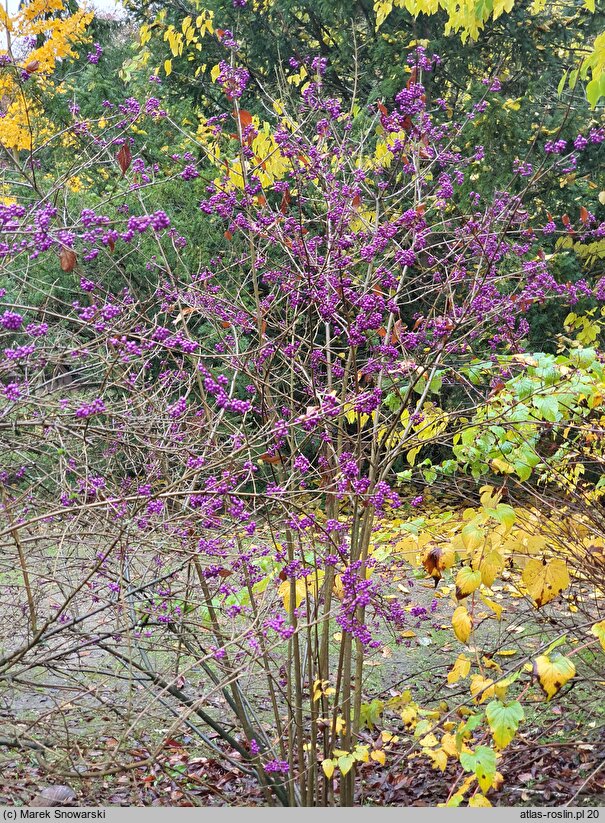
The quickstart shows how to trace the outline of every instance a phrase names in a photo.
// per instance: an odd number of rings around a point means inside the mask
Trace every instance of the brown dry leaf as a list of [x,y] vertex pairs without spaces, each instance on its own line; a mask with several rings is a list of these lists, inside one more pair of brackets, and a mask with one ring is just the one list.
[[272,455],[268,453],[264,453],[258,458],[259,462],[262,462],[270,464],[282,464],[283,462],[282,457],[278,454],[276,455]]
[[76,255],[74,251],[68,248],[64,247],[60,253],[60,263],[62,271],[67,272],[71,272],[74,270],[77,260]]
[[130,148],[128,143],[124,143],[116,155],[116,159],[120,168],[122,172],[123,177],[126,173],[132,162],[132,157]]
[[423,555],[422,564],[426,571],[437,583],[440,579],[444,570],[449,568],[454,564],[455,554],[451,546],[447,545],[436,545],[428,548]]

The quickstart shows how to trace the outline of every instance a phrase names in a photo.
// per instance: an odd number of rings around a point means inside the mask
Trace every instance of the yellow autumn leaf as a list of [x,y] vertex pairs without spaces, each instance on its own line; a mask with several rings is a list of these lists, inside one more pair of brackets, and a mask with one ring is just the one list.
[[331,759],[327,758],[322,761],[322,769],[327,779],[331,779],[334,773],[335,767],[334,763]]
[[605,620],[593,625],[590,631],[591,634],[598,638],[603,649],[605,650]]
[[520,110],[521,104],[521,98],[514,99],[510,98],[504,103],[503,107],[505,110],[516,111]]
[[484,795],[480,794],[476,794],[469,798],[468,807],[492,807],[491,802]]
[[523,570],[522,579],[527,591],[535,601],[538,608],[554,599],[559,594],[570,585],[570,579],[565,561],[559,558],[552,559],[548,562],[536,558],[529,561]]
[[554,654],[551,658],[547,655],[541,655],[534,661],[533,668],[533,673],[546,695],[548,700],[555,696],[566,683],[574,677],[576,672],[575,665],[567,658],[563,656]]
[[[466,777],[460,788],[451,798],[448,805],[453,806],[458,805],[463,800],[464,796],[476,779],[475,775],[472,774]],[[439,804],[442,805],[447,805],[445,804]]]
[[481,585],[482,579],[481,571],[475,571],[469,566],[463,566],[459,571],[456,577],[456,597],[459,600],[467,596],[477,589]]
[[409,726],[413,724],[416,719],[417,715],[417,711],[416,707],[412,705],[408,705],[403,708],[401,712],[401,718],[404,725]]
[[481,575],[481,580],[486,587],[491,588],[495,580],[504,568],[504,559],[498,550],[492,549],[483,556],[480,562],[479,567]]
[[458,748],[456,744],[456,739],[454,735],[449,733],[443,735],[441,742],[441,746],[448,756],[457,757],[458,753]]
[[426,749],[424,753],[428,755],[432,761],[434,769],[438,769],[442,772],[444,772],[447,766],[447,762],[448,758],[447,753],[443,749],[439,749],[435,751]]
[[471,665],[470,659],[463,654],[460,654],[454,664],[447,676],[448,683],[453,684],[467,677],[470,671]]
[[500,458],[495,458],[490,461],[490,467],[496,471],[502,474],[510,474],[515,471],[514,466],[504,460]]
[[472,631],[472,620],[465,606],[460,606],[455,609],[452,618],[452,625],[456,636],[462,643],[467,643]]
[[511,547],[515,552],[529,555],[533,554],[537,554],[541,552],[545,549],[547,542],[546,536],[539,534],[533,534],[519,530],[515,533],[515,538],[511,543]]
[[480,596],[483,603],[495,613],[497,619],[500,620],[503,612],[503,607],[494,601],[488,598],[480,592]]
[[323,590],[325,579],[325,572],[322,570],[316,570],[306,578],[305,577],[306,586],[311,596],[317,598]]
[[502,495],[501,491],[496,491],[493,486],[487,485],[480,488],[480,499],[481,505],[485,508],[495,508],[500,501]]
[[355,749],[353,753],[352,753],[356,761],[365,763],[369,762],[369,753],[367,744],[358,744]]
[[379,749],[371,752],[370,757],[373,761],[377,762],[384,766],[386,762],[386,755],[384,750]]
[[[279,595],[282,599],[284,607],[287,612],[291,612],[291,584],[289,580],[286,580],[281,583],[278,590]],[[306,591],[306,583],[304,579],[297,579],[295,585],[295,608],[299,607],[305,597]]]
[[403,555],[404,559],[409,560],[409,562],[414,562],[419,550],[418,539],[413,535],[409,535],[402,540],[396,543],[392,552]]
[[172,72],[172,63],[171,59],[166,59],[164,62],[164,69],[166,76],[169,76]]
[[494,696],[494,681],[490,678],[486,678],[479,674],[471,676],[470,691],[477,703],[483,703],[485,700]]
[[476,522],[470,522],[462,528],[461,535],[462,543],[468,552],[472,552],[474,551],[483,545],[485,538],[485,532]]
[[514,0],[494,0],[493,9],[493,19],[495,20],[504,12],[510,12],[514,5]]
[[393,7],[393,3],[392,0],[375,0],[374,5],[374,10],[376,17],[376,30],[378,30],[391,12]]
[[335,575],[333,585],[333,594],[341,600],[344,598],[345,593],[344,586],[342,582],[342,578],[341,575]]

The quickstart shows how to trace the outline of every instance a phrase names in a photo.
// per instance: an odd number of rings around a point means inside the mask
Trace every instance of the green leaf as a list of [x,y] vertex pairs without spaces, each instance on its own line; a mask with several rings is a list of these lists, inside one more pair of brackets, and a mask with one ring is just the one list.
[[479,712],[479,713],[471,715],[466,719],[465,723],[460,726],[456,733],[456,745],[459,751],[461,749],[464,737],[467,732],[472,732],[482,724],[484,716],[483,712]]
[[429,391],[432,393],[439,393],[441,390],[443,382],[443,379],[440,373],[437,373],[432,379],[429,385]]
[[461,535],[462,541],[465,548],[470,552],[471,552],[478,548],[483,544],[485,537],[485,531],[479,527],[476,517],[475,519],[462,528]]
[[530,396],[535,389],[535,385],[534,381],[527,377],[519,377],[513,384],[513,388],[516,395],[519,399],[523,400]]
[[499,700],[493,700],[486,706],[486,716],[491,729],[494,741],[499,748],[505,748],[515,736],[520,723],[524,718],[524,711],[520,703],[516,701],[506,705]]
[[602,96],[605,96],[605,73],[595,76],[595,70],[593,66],[592,71],[592,78],[586,87],[586,97],[591,107],[594,108]]
[[563,635],[552,642],[548,647],[543,653],[545,655],[549,655],[558,647],[565,644],[567,641],[567,636]]
[[[508,529],[510,529],[514,524],[516,520],[516,514],[514,508],[507,504],[501,504],[503,503],[497,505],[496,509],[494,510],[493,515],[497,521]],[[491,510],[489,514],[492,514]]]
[[478,713],[468,717],[465,723],[465,731],[473,731],[478,728],[481,724],[483,719],[483,712]]
[[520,461],[516,460],[513,465],[516,472],[520,480],[524,482],[524,481],[528,480],[532,473],[532,468],[525,463]]
[[556,422],[561,419],[558,400],[552,394],[547,396],[542,396],[534,397],[533,402],[534,407],[540,412],[544,420],[551,422]]
[[557,93],[560,98],[566,83],[569,71],[566,71],[562,77],[558,85],[557,89]]
[[521,671],[517,670],[498,682],[494,686],[494,693],[499,700],[503,702],[506,697],[506,692],[511,685],[518,680],[521,675]]
[[435,480],[437,476],[437,473],[435,469],[427,469],[422,472],[425,481],[428,485],[432,485]]
[[397,393],[391,391],[385,398],[383,402],[384,404],[390,411],[395,412],[399,411],[402,405],[400,397]]
[[482,370],[480,366],[471,366],[463,372],[466,373],[470,381],[474,385],[479,385],[482,381]]
[[477,778],[480,787],[485,794],[491,787],[496,773],[496,752],[491,748],[484,746],[478,746],[474,753],[463,752],[460,756],[460,761],[465,771],[474,772]]
[[342,775],[346,775],[350,771],[355,761],[355,757],[351,754],[346,754],[339,757],[337,763]]
[[572,91],[575,87],[577,82],[579,72],[578,69],[573,69],[575,70],[572,70],[569,76],[569,87]]
[[583,348],[581,349],[574,349],[570,354],[570,362],[575,365],[583,369],[588,369],[595,363],[596,357],[596,352],[594,348]]

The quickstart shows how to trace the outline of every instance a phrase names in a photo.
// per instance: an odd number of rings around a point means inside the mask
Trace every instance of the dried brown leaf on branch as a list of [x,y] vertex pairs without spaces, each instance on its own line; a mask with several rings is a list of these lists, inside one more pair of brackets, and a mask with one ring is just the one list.
[[124,143],[116,155],[116,159],[120,168],[122,172],[122,176],[124,176],[130,166],[132,161],[132,157],[130,148],[128,144]]
[[77,258],[75,252],[71,249],[64,247],[60,253],[60,263],[62,271],[67,272],[72,272],[76,266]]

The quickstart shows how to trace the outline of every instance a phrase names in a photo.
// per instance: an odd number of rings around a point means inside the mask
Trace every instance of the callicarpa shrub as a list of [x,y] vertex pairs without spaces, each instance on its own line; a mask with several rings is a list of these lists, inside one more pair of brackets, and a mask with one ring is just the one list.
[[[523,351],[528,309],[549,299],[572,300],[591,286],[557,282],[540,247],[546,228],[533,226],[523,201],[532,184],[554,170],[572,168],[578,148],[556,143],[511,170],[510,188],[485,201],[466,186],[482,169],[483,147],[473,144],[473,120],[499,89],[490,79],[482,99],[454,122],[443,99],[427,104],[422,79],[437,59],[420,49],[410,57],[409,83],[396,96],[396,107],[348,108],[322,92],[323,59],[308,59],[300,101],[267,100],[267,122],[240,107],[250,77],[228,56],[213,76],[227,108],[189,135],[172,119],[156,76],[148,99],[105,102],[96,120],[80,120],[76,104],[68,136],[78,148],[72,164],[54,168],[50,161],[67,134],[56,134],[37,150],[7,159],[3,171],[8,198],[0,205],[2,294],[1,453],[3,610],[10,608],[10,634],[4,638],[0,666],[3,688],[46,682],[79,716],[98,708],[110,717],[115,741],[111,752],[87,750],[60,702],[30,725],[13,721],[17,740],[45,751],[44,768],[73,778],[105,775],[160,756],[165,736],[181,735],[260,787],[260,802],[285,805],[354,804],[373,771],[418,753],[446,774],[444,802],[490,805],[485,795],[502,782],[495,765],[524,717],[522,705],[506,689],[538,690],[521,667],[486,669],[477,648],[479,594],[495,615],[502,607],[486,596],[504,571],[517,513],[494,488],[483,490],[479,506],[447,535],[420,529],[424,486],[400,485],[396,474],[413,469],[421,448],[444,475],[455,471],[451,447],[473,418],[477,438],[495,424],[477,411],[526,367]],[[418,625],[438,627],[454,610],[455,649],[448,684],[472,675],[471,693],[438,690],[423,708],[392,669],[390,683],[371,683],[371,664],[385,655],[385,645],[408,643]],[[536,678],[549,699],[575,674],[574,663],[550,649],[535,661]],[[144,133],[169,127],[183,136],[166,169],[146,161]],[[199,227],[186,236],[178,200],[162,210],[156,206],[166,185],[198,193]],[[539,606],[569,586],[564,560],[547,567],[548,587],[537,570],[526,589]],[[455,608],[418,586],[417,554],[435,585],[458,569]],[[475,445],[467,437],[458,456],[461,464],[473,464]],[[76,175],[91,186],[86,197],[68,184]],[[584,227],[585,236],[603,233],[592,218]],[[482,361],[488,379],[471,379]],[[221,37],[228,50],[238,46],[226,31]],[[201,232],[215,239],[208,255]],[[162,729],[159,742],[145,724]]]

